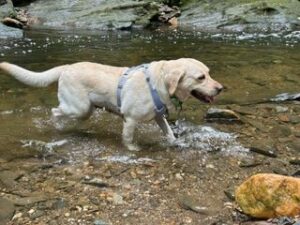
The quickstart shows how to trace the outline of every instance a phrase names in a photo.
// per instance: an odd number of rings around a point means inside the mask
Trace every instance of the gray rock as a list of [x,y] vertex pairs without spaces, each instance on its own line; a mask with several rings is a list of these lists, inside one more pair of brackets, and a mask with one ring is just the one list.
[[206,115],[206,119],[209,120],[239,120],[239,116],[233,111],[228,109],[210,108],[209,108]]
[[15,38],[22,38],[23,36],[23,30],[19,29],[6,26],[1,23],[0,24],[0,39]]
[[204,30],[215,31],[227,31],[242,32],[240,31],[252,32],[256,31],[263,32],[269,31],[296,30],[299,25],[298,17],[300,12],[299,2],[297,0],[285,1],[262,1],[258,0],[246,1],[239,1],[231,0],[223,1],[211,0],[210,2],[197,0],[199,1],[183,1],[187,3],[182,8],[182,13],[180,19],[180,25],[193,26]]
[[79,1],[63,0],[54,0],[50,1],[37,1],[28,8],[28,13],[35,18],[31,20],[31,26],[40,26],[54,28],[63,28],[72,27],[88,29],[126,29],[131,27],[134,25],[141,26],[145,26],[149,24],[152,17],[158,13],[160,4],[155,3],[157,2],[143,0],[139,1],[128,0],[124,1],[110,0],[112,1],[94,0]]
[[15,211],[15,207],[13,203],[8,200],[4,198],[0,198],[0,224],[5,224],[9,221],[10,221],[13,216]]

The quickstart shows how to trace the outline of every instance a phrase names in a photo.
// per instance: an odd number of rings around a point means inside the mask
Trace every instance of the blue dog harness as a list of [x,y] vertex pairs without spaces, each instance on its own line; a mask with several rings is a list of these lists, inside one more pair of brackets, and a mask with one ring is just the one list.
[[121,110],[121,91],[127,80],[129,75],[134,71],[140,70],[144,70],[143,71],[145,75],[145,78],[149,87],[153,102],[154,102],[156,116],[158,116],[162,117],[166,115],[167,111],[165,104],[162,102],[156,89],[153,85],[151,81],[151,75],[148,68],[149,68],[149,64],[143,64],[138,66],[127,69],[120,77],[117,89],[117,105],[120,112]]

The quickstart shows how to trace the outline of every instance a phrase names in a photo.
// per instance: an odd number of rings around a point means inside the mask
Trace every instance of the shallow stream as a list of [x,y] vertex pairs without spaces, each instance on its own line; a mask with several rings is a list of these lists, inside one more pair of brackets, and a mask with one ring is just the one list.
[[[211,76],[225,86],[225,90],[216,100],[212,107],[232,107],[243,115],[248,115],[255,121],[246,126],[239,124],[209,123],[203,119],[210,105],[191,100],[186,104],[178,119],[175,114],[171,117],[176,131],[180,136],[176,146],[169,146],[155,124],[140,124],[136,134],[138,142],[142,148],[142,152],[134,154],[125,150],[121,143],[122,119],[98,109],[86,123],[71,126],[63,130],[57,129],[51,120],[51,108],[57,106],[56,85],[45,88],[37,88],[27,87],[0,71],[0,161],[3,167],[10,169],[36,160],[40,163],[82,165],[87,161],[132,164],[149,164],[167,160],[166,167],[160,168],[162,174],[172,170],[175,160],[188,162],[184,168],[189,168],[190,173],[201,177],[199,193],[212,185],[207,177],[218,177],[220,168],[224,174],[220,177],[234,179],[231,183],[236,183],[240,176],[232,178],[240,169],[232,161],[252,157],[248,150],[250,140],[274,138],[275,146],[280,138],[281,132],[285,132],[283,126],[290,126],[289,134],[281,133],[285,137],[290,135],[299,136],[299,106],[280,106],[294,118],[292,125],[283,123],[290,121],[279,121],[280,132],[271,117],[276,117],[275,108],[268,100],[278,94],[286,92],[291,93],[298,93],[300,89],[300,47],[298,39],[281,38],[269,36],[257,40],[246,36],[222,38],[218,35],[208,37],[199,32],[163,31],[163,30],[154,31],[132,32],[125,31],[113,32],[86,32],[76,33],[69,31],[56,32],[52,31],[27,31],[23,39],[0,40],[0,61],[7,61],[35,71],[42,71],[58,65],[84,61],[89,61],[118,66],[131,66],[153,61],[190,57],[200,60],[209,67]],[[228,179],[220,180],[220,184],[212,191],[217,197],[211,201],[204,195],[199,195],[205,205],[220,210],[223,199],[222,192],[218,188],[230,187]],[[296,148],[289,152],[277,151],[284,155],[283,159],[294,156]],[[228,161],[215,161],[221,157],[227,157]],[[280,146],[289,141],[285,139],[278,142]],[[189,186],[185,185],[181,190],[186,191]],[[263,125],[256,124],[257,117]],[[280,167],[281,161],[273,162]],[[208,222],[214,219],[206,217]],[[294,168],[288,167],[289,172]],[[248,173],[242,173],[242,177]],[[197,217],[192,214],[191,218]]]

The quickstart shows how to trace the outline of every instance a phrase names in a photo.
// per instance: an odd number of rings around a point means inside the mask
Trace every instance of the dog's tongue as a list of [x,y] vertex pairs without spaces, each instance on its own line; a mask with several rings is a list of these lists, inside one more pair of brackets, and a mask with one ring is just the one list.
[[210,96],[205,96],[205,100],[210,103],[212,103],[214,101],[214,97]]

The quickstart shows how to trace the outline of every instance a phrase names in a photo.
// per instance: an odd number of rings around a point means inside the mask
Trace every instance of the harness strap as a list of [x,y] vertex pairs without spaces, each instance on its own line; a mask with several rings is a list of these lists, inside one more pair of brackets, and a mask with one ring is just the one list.
[[117,105],[119,109],[120,112],[121,106],[121,92],[128,78],[128,76],[132,71],[140,69],[144,67],[144,64],[134,67],[129,68],[121,75],[118,83],[117,92]]
[[161,100],[159,96],[158,92],[151,81],[150,70],[149,72],[148,65],[149,67],[148,63],[145,68],[145,74],[146,80],[148,84],[151,94],[155,107],[155,111],[157,116],[164,117],[167,112],[165,105]]
[[162,117],[167,113],[167,110],[164,104],[161,100],[157,91],[155,87],[154,88],[151,82],[151,76],[148,68],[149,66],[149,64],[141,64],[141,65],[127,69],[120,77],[117,89],[117,105],[119,109],[120,112],[121,108],[121,93],[122,89],[126,82],[128,78],[128,77],[132,71],[137,71],[135,70],[143,69],[147,83],[149,87],[153,102],[154,102],[155,110],[156,115]]

